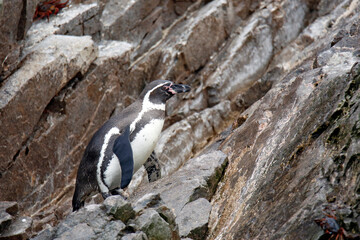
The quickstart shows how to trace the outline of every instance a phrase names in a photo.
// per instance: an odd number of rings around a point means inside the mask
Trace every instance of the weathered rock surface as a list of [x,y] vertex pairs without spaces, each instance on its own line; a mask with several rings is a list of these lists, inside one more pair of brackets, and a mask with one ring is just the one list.
[[[212,201],[211,232],[209,239],[312,239],[321,231],[313,221],[322,215],[322,209],[326,207],[333,210],[340,220],[340,224],[349,232],[358,233],[360,228],[357,222],[359,214],[359,149],[358,130],[359,112],[360,57],[357,53],[360,47],[359,20],[355,23],[338,23],[346,33],[343,38],[314,55],[315,59],[306,62],[292,71],[269,91],[257,104],[244,113],[246,120],[241,126],[234,130],[221,146],[221,150],[228,154],[230,163],[225,174],[226,179]],[[346,215],[341,209],[347,209]],[[334,35],[325,37],[332,39]]]
[[[158,229],[175,239],[319,239],[323,232],[312,220],[322,216],[323,207],[333,210],[341,227],[354,234],[359,232],[359,174],[358,107],[359,17],[360,5],[358,0],[263,0],[179,1],[175,0],[149,1],[75,0],[57,15],[32,24],[32,15],[38,0],[10,1],[0,1],[0,133],[0,201],[17,201],[18,212],[13,214],[2,211],[1,226],[7,231],[17,225],[17,221],[26,215],[31,217],[20,238],[25,238],[46,228],[38,237],[42,239],[86,237],[104,239],[114,238],[137,239],[157,238]],[[162,179],[147,184],[146,169],[139,170],[126,193],[134,206],[112,199],[98,205],[89,205],[77,214],[69,214],[76,171],[84,149],[95,130],[111,116],[133,102],[147,82],[159,78],[190,84],[192,91],[168,102],[165,129],[155,150],[160,163]],[[124,204],[131,214],[125,219],[115,209]],[[228,159],[230,167],[223,171]],[[155,229],[151,224],[153,220],[157,222]]]
[[[226,155],[219,151],[210,151],[210,152],[189,160],[177,171],[173,174],[160,179],[158,181],[144,185],[135,194],[135,199],[140,198],[141,201],[151,205],[151,198],[147,197],[158,193],[165,205],[173,209],[176,217],[176,222],[179,227],[180,236],[184,237],[188,236],[195,239],[202,239],[205,235],[210,212],[211,206],[209,201],[214,193],[220,179],[227,164],[227,159]],[[141,208],[142,205],[138,206],[136,205],[135,209]]]
[[[231,108],[229,101],[225,101],[213,107],[191,115],[185,119],[174,124],[164,131],[155,149],[162,165],[161,170],[162,176],[164,176],[172,173],[188,160],[192,155],[195,152],[207,145],[211,140],[214,135],[219,134],[224,127],[226,120],[230,118]],[[172,148],[168,148],[169,144]]]
[[123,199],[118,197],[112,196],[108,198],[103,203],[107,211],[107,214],[111,215],[116,219],[120,220],[125,223],[130,219],[131,219],[135,217],[135,212],[131,206],[131,204]]
[[0,239],[4,239],[10,240],[14,239],[15,240],[21,239],[22,240],[29,239],[30,235],[31,237],[31,233],[32,219],[29,217],[19,217],[21,218],[16,218],[11,224],[10,226],[5,229],[1,234],[0,232]]
[[[68,240],[75,239],[151,239],[180,239],[178,235],[178,231],[174,224],[175,218],[175,214],[164,214],[164,208],[170,210],[164,206],[160,198],[157,199],[154,206],[143,205],[144,208],[139,209],[136,214],[131,204],[120,196],[112,196],[101,204],[93,205],[89,205],[81,209],[77,212],[74,212],[67,216],[66,219],[55,228],[46,229],[36,236],[33,240],[58,239]],[[125,219],[125,224],[120,218],[124,216],[129,216]],[[132,214],[127,214],[132,211]]]
[[2,0],[0,3],[0,61],[0,85],[3,78],[8,77],[17,67],[21,53],[23,45],[23,41],[29,28],[30,28],[32,22],[32,18],[38,1],[7,0]]
[[[62,10],[57,17],[51,16],[49,22],[40,20],[34,22],[33,26],[28,30],[25,46],[27,48],[30,48],[40,42],[47,37],[54,34],[61,35],[69,35],[78,36],[89,35],[93,37],[93,39],[98,40],[100,32],[99,15],[99,5],[95,3],[91,4],[85,4],[75,5],[67,9]],[[26,48],[25,52],[26,55]]]
[[[88,205],[77,212],[69,214],[64,221],[60,223],[57,227],[45,230],[36,237],[37,240],[53,238],[66,239],[71,239],[84,236],[88,239],[95,239],[117,238],[122,237],[126,239],[179,239],[187,236],[193,239],[202,239],[206,235],[211,206],[209,200],[215,191],[218,182],[219,182],[227,163],[226,155],[218,151],[212,151],[199,157],[189,160],[180,170],[175,173],[175,179],[169,176],[144,186],[131,200],[133,204],[119,196],[112,196],[108,198],[101,204]],[[183,185],[172,186],[169,181],[174,181]],[[188,176],[196,176],[192,180]]]
[[[0,149],[2,162],[0,167],[2,172],[11,167],[12,161],[17,158],[17,152],[20,147],[21,143],[26,142],[33,131],[44,110],[52,98],[73,78],[79,73],[84,74],[88,69],[92,61],[96,58],[97,50],[93,42],[90,37],[54,36],[50,36],[35,47],[29,55],[27,60],[19,70],[9,78],[1,89],[0,95],[1,131],[7,138],[1,138]],[[48,76],[45,78],[41,76]]]
[[177,221],[180,227],[180,236],[187,236],[193,239],[204,239],[204,236],[206,236],[209,217],[211,209],[211,205],[210,202],[203,198],[200,198],[192,202],[187,203],[183,208],[179,214]]
[[18,210],[18,204],[15,202],[7,202],[3,201],[5,202],[0,202],[0,239],[28,239],[31,235],[31,231],[32,221],[31,217],[17,216]]
[[7,202],[3,201],[5,202],[0,202],[0,234],[2,234],[4,230],[8,228],[12,222],[14,218],[14,216],[18,211],[18,204],[15,202]]

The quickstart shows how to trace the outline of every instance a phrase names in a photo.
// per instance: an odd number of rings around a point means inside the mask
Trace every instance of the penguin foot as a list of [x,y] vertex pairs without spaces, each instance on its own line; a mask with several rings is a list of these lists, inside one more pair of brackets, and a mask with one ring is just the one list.
[[113,194],[110,193],[108,192],[103,192],[101,193],[103,198],[105,199]]
[[125,200],[127,200],[128,199],[126,195],[125,194],[124,190],[123,190],[119,188],[114,188],[116,189],[111,190],[111,194],[114,195],[119,195]]

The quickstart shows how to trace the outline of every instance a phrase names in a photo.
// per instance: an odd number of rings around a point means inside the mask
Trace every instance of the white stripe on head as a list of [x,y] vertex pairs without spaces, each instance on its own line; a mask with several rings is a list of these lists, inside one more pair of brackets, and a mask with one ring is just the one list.
[[108,146],[110,139],[113,135],[117,135],[120,134],[120,130],[116,127],[112,127],[105,135],[103,144],[101,148],[99,160],[97,166],[97,178],[98,184],[102,193],[107,193],[109,190],[107,186],[104,183],[101,177],[101,167],[103,163],[105,155],[105,152]]
[[133,132],[135,129],[136,123],[139,122],[142,117],[147,111],[156,110],[161,110],[165,111],[165,104],[155,104],[150,101],[150,95],[153,91],[162,86],[168,83],[169,82],[165,82],[164,84],[158,85],[149,91],[148,91],[144,97],[142,104],[141,112],[139,114],[130,126],[130,132]]

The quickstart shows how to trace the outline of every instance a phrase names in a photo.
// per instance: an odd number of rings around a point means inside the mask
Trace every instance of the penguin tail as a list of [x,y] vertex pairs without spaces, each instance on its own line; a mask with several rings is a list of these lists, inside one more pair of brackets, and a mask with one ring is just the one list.
[[79,194],[78,186],[76,184],[74,195],[72,201],[73,212],[77,211],[78,210],[82,207],[84,206],[84,201],[80,200],[82,199],[81,194]]

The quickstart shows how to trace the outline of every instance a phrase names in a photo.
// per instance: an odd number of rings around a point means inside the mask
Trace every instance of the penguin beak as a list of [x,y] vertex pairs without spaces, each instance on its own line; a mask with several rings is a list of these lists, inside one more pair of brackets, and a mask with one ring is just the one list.
[[173,84],[169,86],[169,90],[174,94],[176,93],[180,93],[189,92],[191,90],[190,86],[182,84]]

